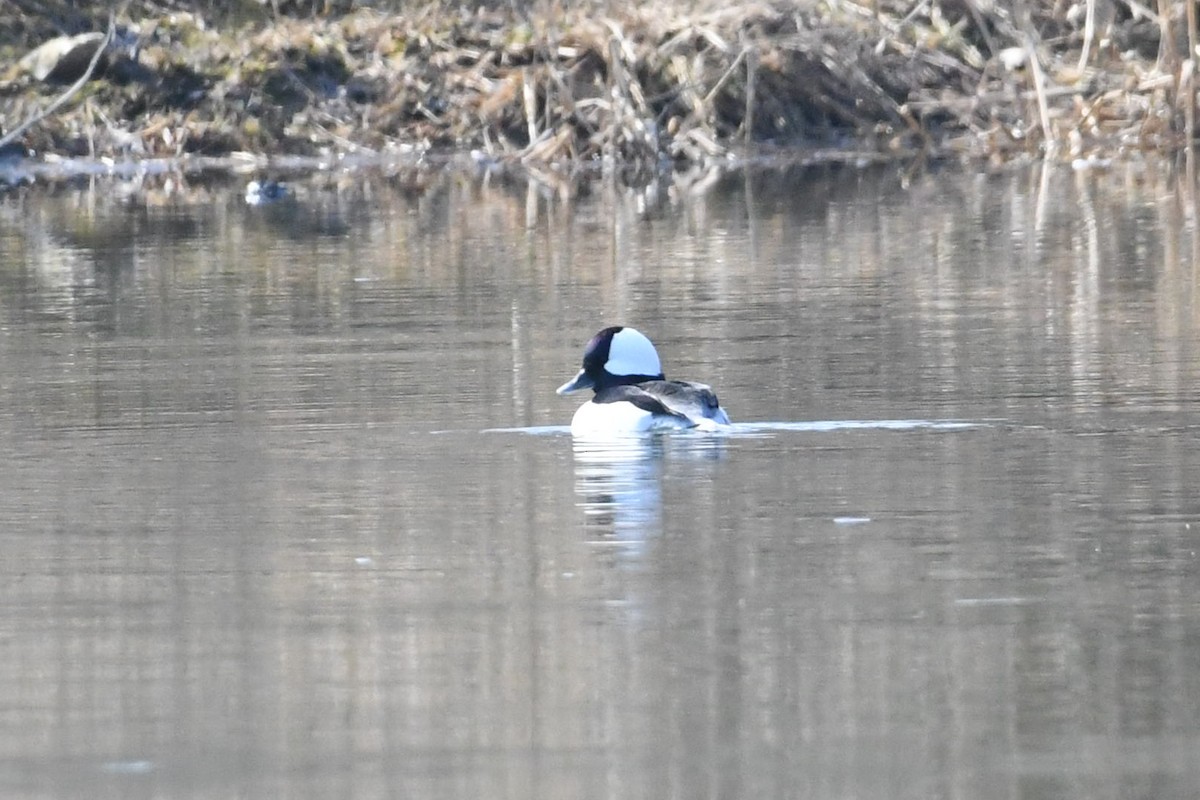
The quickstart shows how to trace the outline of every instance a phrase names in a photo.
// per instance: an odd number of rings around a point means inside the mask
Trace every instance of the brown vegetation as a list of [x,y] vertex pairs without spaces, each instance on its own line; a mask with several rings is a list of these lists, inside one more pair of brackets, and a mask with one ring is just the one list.
[[[876,157],[912,155],[1007,158],[1018,152],[1108,158],[1132,151],[1173,151],[1191,139],[1194,113],[1194,5],[1160,1],[1155,9],[1127,0],[992,3],[988,0],[814,0],[717,5],[612,3],[461,8],[447,3],[385,12],[344,2],[300,3],[278,0],[270,8],[215,2],[203,5],[143,0],[120,10],[104,62],[74,96],[23,134],[23,143],[43,153],[121,157],[223,155],[238,151],[303,154],[468,149],[528,163],[586,163],[605,155],[615,162],[654,165],[778,147],[816,149]],[[0,11],[0,54],[9,65],[53,35],[105,29],[109,19],[84,15],[71,5],[15,0]],[[65,88],[16,65],[0,78],[0,125],[10,131],[66,94]]]

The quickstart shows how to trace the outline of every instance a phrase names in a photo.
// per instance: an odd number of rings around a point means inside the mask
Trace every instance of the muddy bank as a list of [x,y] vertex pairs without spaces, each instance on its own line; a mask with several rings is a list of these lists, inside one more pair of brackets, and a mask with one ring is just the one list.
[[[1196,92],[1187,53],[1197,34],[1182,4],[1160,3],[1167,16],[1134,2],[990,4],[964,0],[936,2],[765,2],[730,6],[615,3],[492,9],[435,4],[392,12],[327,3],[318,10],[283,3],[247,16],[221,4],[130,3],[117,19],[76,11],[72,5],[15,0],[0,10],[0,55],[9,67],[0,80],[0,123],[9,136],[0,158],[169,159],[237,154],[372,158],[443,151],[475,152],[477,158],[564,169],[599,163],[618,164],[633,174],[739,154],[798,149],[873,160],[914,157],[1005,160],[1027,155],[1099,160],[1180,150],[1191,138]],[[57,40],[59,51],[37,54],[34,48]]]

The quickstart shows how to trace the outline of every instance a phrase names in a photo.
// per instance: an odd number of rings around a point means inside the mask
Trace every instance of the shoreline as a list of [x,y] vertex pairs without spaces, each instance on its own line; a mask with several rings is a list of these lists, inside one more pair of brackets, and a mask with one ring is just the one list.
[[269,170],[278,159],[309,159],[316,165],[359,160],[376,163],[441,155],[563,173],[613,168],[634,184],[661,169],[745,158],[759,152],[824,154],[832,160],[955,161],[995,166],[1031,158],[1102,163],[1143,155],[1174,156],[1194,140],[1196,87],[1187,51],[1196,38],[1194,18],[1163,19],[1134,2],[1104,7],[1109,15],[1098,21],[1094,1],[1086,18],[1037,10],[1020,18],[996,7],[982,13],[974,3],[910,4],[832,1],[643,9],[622,2],[567,11],[558,5],[530,11],[467,9],[434,4],[400,14],[353,8],[305,18],[280,14],[250,22],[218,24],[197,14],[140,2],[127,6],[124,19],[89,20],[93,30],[57,41],[59,52],[34,56],[49,27],[8,4],[0,51],[13,66],[0,78],[4,132],[35,120],[19,137],[7,136],[6,169],[56,172],[54,164],[228,160],[230,171]]

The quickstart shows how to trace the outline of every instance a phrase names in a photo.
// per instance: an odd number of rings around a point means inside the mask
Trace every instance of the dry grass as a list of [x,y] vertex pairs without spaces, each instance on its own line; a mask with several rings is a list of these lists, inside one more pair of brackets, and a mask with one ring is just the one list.
[[[32,130],[27,141],[39,150],[77,154],[153,156],[242,151],[274,153],[367,152],[439,148],[476,149],[490,158],[540,165],[606,162],[653,169],[665,161],[701,161],[751,149],[805,147],[884,157],[915,156],[1007,159],[1019,153],[1093,159],[1184,147],[1194,131],[1194,20],[1182,4],[1160,1],[1155,9],[1122,0],[992,3],[975,0],[812,0],[805,2],[646,4],[609,2],[567,6],[546,2],[518,13],[510,6],[467,10],[441,2],[393,13],[284,4],[252,21],[218,24],[171,2],[135,3],[124,10],[128,45],[111,59],[106,79],[93,82],[71,105]],[[0,121],[10,130],[62,92],[11,71],[0,84]],[[11,55],[68,18],[80,25],[72,4],[35,19],[19,0],[1,50]]]

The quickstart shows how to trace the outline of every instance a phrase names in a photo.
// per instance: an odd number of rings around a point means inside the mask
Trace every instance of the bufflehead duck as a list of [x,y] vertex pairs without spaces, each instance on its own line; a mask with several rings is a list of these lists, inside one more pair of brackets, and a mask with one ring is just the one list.
[[585,349],[582,368],[573,379],[557,389],[558,394],[563,395],[591,388],[596,392],[591,401],[580,407],[572,419],[571,430],[574,435],[623,434],[677,428],[694,428],[710,431],[731,423],[710,387],[701,383],[665,380],[658,354],[648,338],[634,328],[616,326],[603,329],[592,338]]
[[262,205],[280,200],[288,196],[289,190],[286,184],[270,180],[259,181],[255,180],[246,185],[244,197],[245,202],[250,205]]

